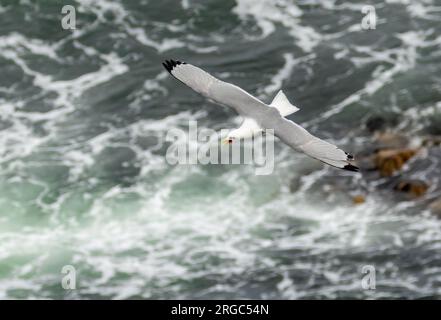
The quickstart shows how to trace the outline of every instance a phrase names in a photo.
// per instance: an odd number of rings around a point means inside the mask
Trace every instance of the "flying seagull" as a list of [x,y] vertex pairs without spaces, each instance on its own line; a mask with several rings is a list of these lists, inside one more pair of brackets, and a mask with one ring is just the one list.
[[250,137],[266,129],[273,129],[276,136],[293,149],[334,167],[356,172],[360,169],[349,162],[355,158],[332,144],[318,138],[311,134],[301,126],[285,117],[299,110],[299,109],[291,104],[283,92],[280,90],[270,105],[266,104],[237,86],[220,80],[197,67],[180,61],[167,60],[162,64],[170,74],[200,94],[217,103],[235,109],[244,120],[239,128],[230,132],[227,137],[227,142],[232,144],[234,140]]

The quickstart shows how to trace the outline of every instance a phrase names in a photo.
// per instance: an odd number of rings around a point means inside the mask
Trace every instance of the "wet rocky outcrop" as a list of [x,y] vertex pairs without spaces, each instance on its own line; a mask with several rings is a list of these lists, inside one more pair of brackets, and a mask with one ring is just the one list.
[[361,204],[366,202],[366,199],[364,195],[359,194],[352,196],[352,200],[353,204]]
[[440,191],[438,178],[440,171],[438,163],[441,159],[441,136],[435,135],[428,135],[422,138],[411,140],[407,133],[395,128],[392,121],[376,116],[366,121],[365,129],[372,137],[370,144],[358,156],[359,162],[365,183],[383,195],[396,201],[408,201],[417,200],[441,218],[441,198],[431,203],[428,199],[430,195]]
[[426,193],[429,188],[429,185],[424,181],[416,179],[403,179],[397,183],[396,184],[394,188],[394,190],[406,195],[409,198],[417,198],[422,196]]
[[399,148],[391,149],[387,148],[378,151],[374,157],[374,166],[381,176],[385,177],[389,177],[393,175],[398,171],[401,170],[404,164],[417,154],[418,149],[406,148]]
[[412,134],[412,140],[408,133],[396,128],[396,121],[379,116],[375,116],[367,120],[363,129],[366,136],[371,137],[370,141],[359,148],[363,150],[355,151],[356,163],[361,169],[361,178],[351,177],[352,181],[345,178],[335,179],[335,176],[325,177],[322,183],[330,179],[336,184],[333,188],[335,192],[345,192],[350,202],[354,205],[359,205],[365,203],[369,197],[375,195],[398,203],[402,201],[415,201],[424,211],[424,207],[441,219],[441,135],[423,135],[415,138]]

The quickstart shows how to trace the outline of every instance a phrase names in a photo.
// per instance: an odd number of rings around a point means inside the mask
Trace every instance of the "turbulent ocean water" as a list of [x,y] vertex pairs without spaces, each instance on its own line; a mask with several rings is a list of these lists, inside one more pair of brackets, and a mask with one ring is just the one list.
[[[164,157],[169,144],[164,137],[170,129],[186,129],[190,120],[197,120],[200,128],[222,129],[238,127],[240,120],[233,110],[213,104],[169,76],[160,63],[165,59],[179,59],[199,66],[224,80],[234,83],[269,103],[280,88],[302,110],[289,117],[315,134],[356,154],[363,151],[372,136],[363,128],[367,118],[381,114],[395,121],[395,130],[405,131],[417,140],[428,134],[441,133],[441,2],[437,0],[399,0],[355,2],[332,0],[199,0],[168,1],[134,0],[20,1],[0,0],[0,298],[17,299],[142,299],[169,298],[220,299],[441,298],[441,221],[429,213],[424,201],[441,195],[439,184],[441,151],[435,147],[428,156],[413,160],[418,165],[407,174],[420,178],[430,178],[431,187],[422,201],[396,201],[392,192],[376,191],[376,182],[367,182],[362,176],[324,166],[276,141],[275,169],[271,175],[257,176],[252,165],[169,165]],[[61,8],[68,3],[76,8],[76,30],[63,30]],[[75,291],[62,289],[62,269],[66,264],[75,267],[77,282]],[[376,30],[362,29],[363,5],[374,5],[377,16]],[[376,290],[364,290],[361,285],[364,265],[376,267]],[[367,195],[364,204],[354,205],[350,196],[360,192]]]

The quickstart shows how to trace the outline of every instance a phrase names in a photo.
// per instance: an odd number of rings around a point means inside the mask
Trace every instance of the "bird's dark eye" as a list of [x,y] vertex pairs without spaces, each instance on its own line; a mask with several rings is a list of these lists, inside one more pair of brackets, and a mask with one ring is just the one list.
[[228,141],[230,143],[234,142],[232,141],[234,140],[230,138]]

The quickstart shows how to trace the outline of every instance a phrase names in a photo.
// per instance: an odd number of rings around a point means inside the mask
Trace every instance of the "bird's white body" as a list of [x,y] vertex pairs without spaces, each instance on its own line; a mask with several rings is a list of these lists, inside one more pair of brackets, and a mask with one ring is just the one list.
[[[245,118],[243,122],[240,127],[236,129],[231,131],[227,136],[226,140],[247,139],[251,138],[254,136],[261,133],[264,129],[252,118]],[[278,110],[281,116],[285,117],[298,111],[299,109],[290,103],[285,95],[281,89],[271,103],[270,106]]]
[[276,136],[292,148],[330,165],[335,167],[352,171],[358,171],[358,168],[349,163],[353,157],[335,146],[312,135],[307,130],[285,117],[299,110],[290,103],[283,92],[279,91],[271,104],[266,104],[235,85],[217,79],[201,69],[192,65],[178,61],[169,60],[162,65],[176,78],[197,92],[216,102],[234,108],[244,119],[242,126],[229,133],[229,137],[237,139],[249,138],[266,129],[273,129]]
[[230,140],[249,139],[256,135],[261,133],[263,130],[256,121],[250,118],[246,118],[242,123],[240,127],[229,132],[226,138],[226,140]]

